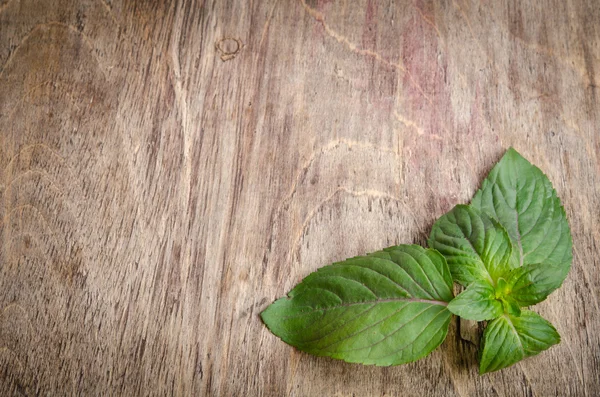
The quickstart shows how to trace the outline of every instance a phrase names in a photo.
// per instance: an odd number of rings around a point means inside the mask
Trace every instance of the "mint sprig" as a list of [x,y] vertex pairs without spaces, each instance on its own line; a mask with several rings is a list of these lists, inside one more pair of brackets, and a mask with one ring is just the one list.
[[[483,334],[480,358],[480,374],[502,369],[559,343],[561,337],[549,322],[525,307],[541,302],[564,281],[572,263],[572,239],[564,210],[548,178],[511,147],[484,181],[470,205],[458,205],[434,223],[428,242],[429,250],[415,245],[400,245],[326,266],[309,275],[285,297],[278,300],[260,314],[269,329],[287,343],[311,354],[330,357],[350,362],[383,366],[407,363],[424,357],[442,343],[446,336],[452,314],[471,320],[489,322]],[[452,280],[466,288],[455,298],[452,291]]]

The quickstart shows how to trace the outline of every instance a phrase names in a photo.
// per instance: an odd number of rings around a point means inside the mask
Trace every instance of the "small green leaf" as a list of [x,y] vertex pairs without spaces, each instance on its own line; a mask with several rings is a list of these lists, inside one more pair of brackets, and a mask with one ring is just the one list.
[[473,206],[488,214],[501,223],[509,234],[514,246],[512,261],[521,266],[540,263],[557,266],[560,271],[553,272],[559,286],[566,277],[572,263],[572,240],[564,209],[551,183],[541,170],[530,163],[511,147],[499,162],[491,171],[472,201]]
[[469,320],[479,321],[490,320],[498,317],[503,314],[503,305],[501,301],[496,299],[494,287],[488,282],[484,280],[477,280],[470,284],[465,290],[449,303],[448,310],[454,314]]
[[497,281],[496,287],[495,290],[495,298],[499,298],[503,297],[507,295],[509,291],[509,286],[507,282],[504,278],[500,277]]
[[483,349],[480,361],[480,373],[482,374],[499,370],[507,367],[523,359],[537,354],[560,342],[560,337],[557,331],[551,324],[536,313],[525,309],[519,317],[505,315],[490,322],[484,332],[482,340]]
[[508,280],[509,296],[513,298],[518,305],[522,307],[536,304],[546,299],[548,295],[560,286],[563,280],[563,267],[541,264],[532,264],[514,269],[510,274]]
[[519,361],[524,358],[524,350],[522,346],[517,332],[508,316],[504,315],[490,322],[484,332],[482,340],[483,348],[480,360],[480,374],[491,372],[507,367]]
[[279,299],[261,313],[262,319],[270,330],[284,341],[306,352],[321,356],[327,356],[355,363],[382,365],[394,365],[414,361],[425,356],[442,343],[446,336],[451,315],[446,306],[453,297],[451,275],[443,256],[436,251],[413,245],[402,245],[383,250],[367,256],[353,258],[321,268],[307,277],[289,293],[288,297]]
[[520,340],[525,353],[525,357],[534,356],[560,342],[560,336],[552,324],[533,311],[523,310],[520,317],[511,317],[513,324],[519,335]]
[[522,312],[518,304],[509,296],[508,296],[501,299],[504,310],[504,312],[513,316],[519,317],[520,316]]
[[436,249],[445,256],[455,281],[466,287],[474,281],[486,280],[493,285],[498,278],[511,270],[510,261],[512,246],[508,234],[498,222],[471,206],[457,205],[451,211],[439,218],[433,226],[428,243],[430,247]]

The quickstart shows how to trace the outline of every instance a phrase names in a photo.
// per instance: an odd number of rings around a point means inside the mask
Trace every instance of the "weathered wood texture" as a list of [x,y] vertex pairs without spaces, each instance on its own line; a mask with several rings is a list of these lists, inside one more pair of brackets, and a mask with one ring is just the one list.
[[[600,261],[600,106],[597,74],[600,69],[600,8],[596,0],[536,1],[237,1],[1,0],[0,13],[0,395],[214,395],[233,396],[408,395],[592,396],[600,394]],[[295,351],[267,331],[258,313],[312,271],[328,263],[398,243],[424,242],[433,221],[455,204],[468,202],[493,164],[511,144],[548,174],[566,207],[574,237],[574,264],[566,283],[538,308],[560,330],[562,344],[506,370],[486,376],[477,375],[476,341],[453,321],[447,341],[427,359],[405,366],[382,368],[352,365]]]

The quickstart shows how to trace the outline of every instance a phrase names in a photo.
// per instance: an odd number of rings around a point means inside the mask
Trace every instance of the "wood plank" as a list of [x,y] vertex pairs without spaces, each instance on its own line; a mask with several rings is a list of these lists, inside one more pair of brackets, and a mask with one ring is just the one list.
[[[600,277],[598,256],[600,233],[600,107],[596,75],[600,67],[600,8],[594,0],[500,2],[466,1],[263,1],[1,0],[0,11],[0,395],[341,395],[417,395],[440,396],[495,395],[597,395],[600,391]],[[400,243],[424,243],[434,220],[457,203],[467,203],[491,167],[510,145],[546,172],[563,200],[574,236],[574,264],[566,283],[536,309],[556,326],[563,338],[558,346],[503,371],[483,376],[477,375],[477,328],[453,321],[448,338],[432,355],[418,362],[389,369],[354,365],[297,352],[268,332],[258,314],[310,272],[328,263]]]

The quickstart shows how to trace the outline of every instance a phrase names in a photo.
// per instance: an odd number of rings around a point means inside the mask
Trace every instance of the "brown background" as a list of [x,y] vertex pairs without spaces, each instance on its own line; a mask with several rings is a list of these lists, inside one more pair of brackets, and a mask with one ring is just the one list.
[[[600,7],[596,0],[516,1],[216,1],[0,0],[0,395],[164,395],[283,396],[357,395],[498,396],[598,395],[600,391],[600,277],[598,254],[600,234],[600,105],[597,79],[600,68]],[[446,342],[431,355],[416,363],[390,368],[358,366],[297,352],[272,335],[260,321],[259,312],[312,271],[332,261],[401,243],[424,242],[433,221],[455,204],[468,202],[491,167],[511,144],[548,174],[566,207],[574,238],[574,263],[565,285],[535,309],[555,324],[563,339],[560,345],[498,373],[477,376],[477,330],[453,321]]]

